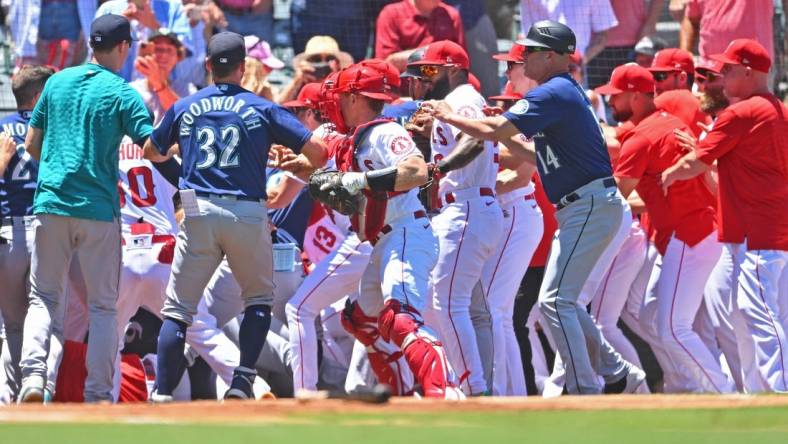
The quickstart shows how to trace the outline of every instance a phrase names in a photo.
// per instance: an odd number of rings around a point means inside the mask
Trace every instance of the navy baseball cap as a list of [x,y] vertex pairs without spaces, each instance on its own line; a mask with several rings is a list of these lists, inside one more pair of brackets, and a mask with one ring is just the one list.
[[516,42],[518,44],[527,47],[538,47],[548,49],[563,54],[571,54],[575,52],[576,40],[574,32],[567,26],[561,23],[550,20],[543,20],[532,24],[525,38]]
[[244,38],[239,34],[225,31],[217,34],[212,37],[208,44],[208,55],[212,63],[217,64],[228,65],[237,63],[243,61],[246,56],[246,50]]
[[91,24],[90,39],[94,44],[109,45],[116,44],[123,41],[128,41],[130,42],[134,40],[131,35],[130,22],[124,16],[112,14],[108,14],[97,17]]

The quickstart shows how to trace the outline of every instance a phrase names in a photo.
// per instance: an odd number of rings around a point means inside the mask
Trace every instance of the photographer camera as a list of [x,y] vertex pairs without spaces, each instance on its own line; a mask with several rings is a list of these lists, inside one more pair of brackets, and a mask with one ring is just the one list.
[[277,103],[282,103],[296,99],[301,89],[305,84],[315,82],[322,82],[328,75],[352,64],[353,60],[351,55],[340,50],[339,46],[335,39],[329,36],[314,36],[307,43],[303,53],[297,55],[293,58],[294,78],[288,85],[283,88],[277,98]]
[[180,98],[171,87],[169,80],[170,74],[178,63],[185,58],[185,49],[175,34],[167,32],[164,28],[151,34],[147,40],[141,43],[139,53],[134,63],[134,68],[145,77],[129,83],[132,87],[140,93],[147,108],[153,112],[155,122]]

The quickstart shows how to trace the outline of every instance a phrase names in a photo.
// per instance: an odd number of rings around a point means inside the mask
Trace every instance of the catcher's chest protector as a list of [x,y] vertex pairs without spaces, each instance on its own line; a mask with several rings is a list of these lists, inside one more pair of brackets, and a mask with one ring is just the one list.
[[[381,193],[368,190],[362,190],[363,197],[359,212],[351,216],[351,227],[359,236],[361,240],[369,240],[374,243],[384,225],[387,203],[387,199],[401,193]],[[370,129],[377,125],[393,121],[389,119],[377,119],[357,127],[352,134],[343,138],[336,148],[336,163],[339,170],[345,172],[351,171],[360,172],[356,150]]]

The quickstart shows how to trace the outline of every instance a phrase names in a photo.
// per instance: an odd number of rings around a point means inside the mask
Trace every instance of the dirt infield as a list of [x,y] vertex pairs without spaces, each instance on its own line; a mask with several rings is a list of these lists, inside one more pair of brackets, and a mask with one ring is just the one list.
[[447,410],[469,412],[582,410],[587,411],[665,409],[715,409],[769,407],[788,407],[788,396],[760,396],[738,395],[721,396],[707,395],[652,395],[648,396],[609,396],[577,397],[568,396],[547,400],[539,398],[476,398],[462,402],[446,402],[411,399],[395,399],[385,405],[374,405],[342,400],[274,400],[222,403],[209,401],[161,405],[143,404],[96,405],[74,404],[56,404],[45,406],[14,406],[0,407],[0,423],[29,423],[34,422],[63,423],[117,423],[140,424],[221,423],[269,423],[296,424],[310,421],[304,415],[347,413],[368,414],[438,412]]

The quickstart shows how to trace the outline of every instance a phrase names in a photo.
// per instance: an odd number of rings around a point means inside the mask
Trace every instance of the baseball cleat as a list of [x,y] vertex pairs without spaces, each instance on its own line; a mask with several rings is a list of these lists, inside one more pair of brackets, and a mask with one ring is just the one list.
[[36,376],[31,376],[23,383],[17,402],[18,404],[27,403],[44,403],[46,397],[43,378]]
[[632,394],[638,392],[638,389],[646,382],[646,375],[644,371],[633,365],[631,365],[627,374],[620,380],[614,383],[606,384],[604,390],[604,394]]
[[240,400],[244,400],[255,399],[253,388],[254,381],[257,374],[255,370],[238,366],[234,372],[230,388],[228,389],[223,398],[225,400],[231,400],[235,399]]
[[153,391],[149,399],[149,402],[156,404],[162,404],[175,402],[173,396],[169,395],[158,394],[156,391]]

